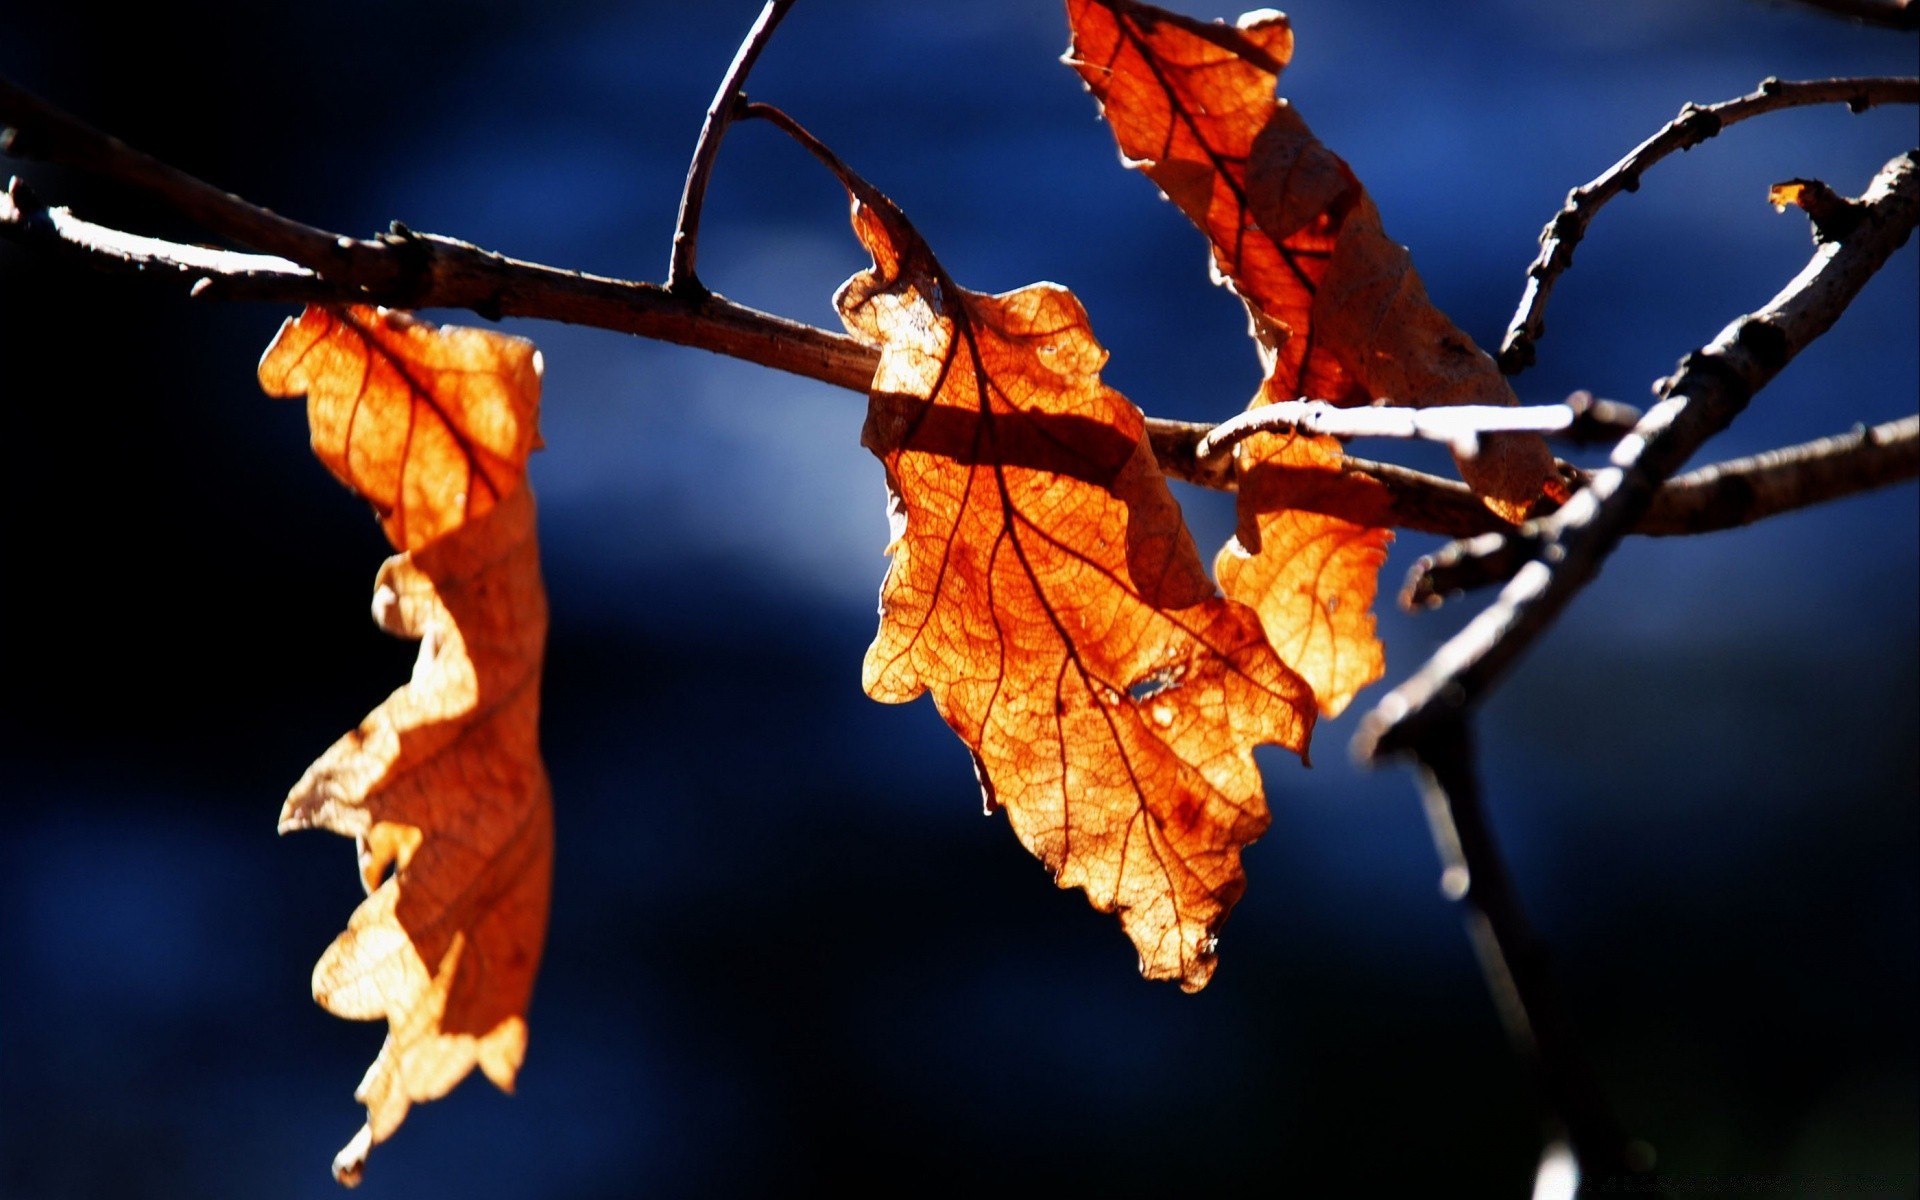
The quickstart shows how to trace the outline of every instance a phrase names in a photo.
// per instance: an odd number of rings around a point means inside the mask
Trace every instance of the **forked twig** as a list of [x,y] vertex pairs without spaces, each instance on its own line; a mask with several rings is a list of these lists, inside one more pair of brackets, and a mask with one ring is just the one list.
[[744,100],[742,89],[749,72],[778,24],[796,0],[769,0],[745,37],[707,109],[686,178],[677,217],[666,287],[673,294],[699,296],[707,293],[695,272],[699,226],[705,194],[725,132]]
[[1355,755],[1368,762],[1407,750],[1419,742],[1423,728],[1478,703],[1504,671],[1536,640],[1646,511],[1659,487],[1706,439],[1727,426],[1758,391],[1802,349],[1827,330],[1887,258],[1907,240],[1920,216],[1920,150],[1887,162],[1862,197],[1862,220],[1846,238],[1820,244],[1806,268],[1764,307],[1729,324],[1710,345],[1687,356],[1677,374],[1661,383],[1662,399],[1613,453],[1610,464],[1555,514],[1530,523],[1531,554],[1494,602],[1437,651],[1417,672],[1380,701],[1364,720],[1355,740]]
[[[1739,459],[1707,466],[1668,481],[1631,532],[1647,537],[1679,536],[1735,528],[1771,517],[1920,477],[1920,415]],[[1494,530],[1449,544],[1414,564],[1400,597],[1403,607],[1432,607],[1451,594],[1506,581],[1527,561],[1535,548],[1525,530]]]
[[1771,112],[1814,104],[1845,103],[1855,113],[1883,103],[1920,103],[1920,78],[1863,77],[1794,82],[1768,78],[1752,93],[1708,106],[1686,104],[1677,118],[1637,146],[1596,179],[1570,191],[1564,206],[1542,230],[1540,253],[1528,269],[1523,295],[1496,357],[1503,372],[1515,375],[1535,362],[1535,345],[1544,333],[1544,309],[1557,278],[1572,265],[1573,252],[1600,208],[1620,192],[1637,190],[1642,174],[1661,159],[1704,142],[1730,125]]

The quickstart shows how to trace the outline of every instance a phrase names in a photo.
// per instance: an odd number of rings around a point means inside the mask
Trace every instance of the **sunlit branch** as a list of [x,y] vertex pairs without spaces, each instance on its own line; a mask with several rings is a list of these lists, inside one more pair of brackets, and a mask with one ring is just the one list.
[[1557,278],[1572,265],[1573,253],[1599,209],[1621,191],[1637,191],[1643,173],[1661,159],[1704,142],[1734,123],[1783,109],[1826,103],[1845,103],[1854,113],[1882,103],[1920,103],[1920,78],[1868,77],[1792,82],[1769,78],[1748,95],[1704,107],[1688,103],[1677,117],[1591,182],[1571,190],[1563,208],[1542,230],[1540,254],[1528,269],[1526,285],[1497,357],[1502,370],[1514,375],[1534,363],[1536,342],[1544,335],[1544,309]]
[[1208,458],[1259,432],[1295,432],[1348,439],[1366,437],[1433,440],[1447,445],[1464,458],[1478,454],[1480,436],[1493,433],[1528,432],[1565,436],[1578,442],[1613,441],[1631,431],[1642,414],[1630,407],[1581,393],[1562,404],[1514,407],[1471,405],[1414,408],[1385,403],[1362,407],[1344,407],[1313,400],[1282,401],[1251,409],[1214,427],[1195,448],[1196,457]]

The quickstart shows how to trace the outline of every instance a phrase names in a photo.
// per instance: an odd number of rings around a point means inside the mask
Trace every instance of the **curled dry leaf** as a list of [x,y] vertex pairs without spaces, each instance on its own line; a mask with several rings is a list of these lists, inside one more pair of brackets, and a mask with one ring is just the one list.
[[395,1132],[412,1103],[442,1096],[475,1068],[509,1091],[525,1052],[527,1007],[546,929],[552,844],[550,793],[538,746],[539,686],[547,619],[525,463],[538,441],[539,356],[530,343],[488,331],[440,328],[385,310],[312,308],[284,325],[259,365],[261,385],[273,396],[307,395],[314,450],[330,470],[372,502],[397,553],[381,567],[375,589],[374,618],[389,633],[422,641],[411,679],[316,761],[288,796],[279,822],[282,831],[317,827],[356,837],[366,898],[315,968],[315,999],[340,1017],[389,1021],[389,1035],[355,1095],[369,1111],[366,1124],[334,1161],[341,1182],[357,1183],[371,1148]]
[[1311,691],[1270,649],[1255,613],[1213,589],[1148,445],[1141,411],[1098,379],[1105,357],[1073,295],[1049,284],[992,297],[956,288],[891,202],[852,179],[855,229],[876,264],[844,286],[836,302],[850,331],[882,350],[862,440],[885,464],[895,526],[879,631],[864,661],[864,687],[875,699],[903,703],[930,689],[940,712],[973,753],[989,811],[1003,806],[1017,834],[1066,887],[1083,887],[1096,909],[1117,912],[1149,978],[1177,979],[1189,992],[1204,986],[1214,970],[1216,930],[1245,887],[1239,852],[1269,824],[1253,745],[1274,742],[1303,753],[1314,717]]
[[[1321,143],[1287,102],[1275,99],[1276,78],[1291,58],[1295,41],[1287,18],[1271,9],[1242,16],[1238,26],[1205,23],[1129,0],[1067,0],[1073,39],[1067,58],[1100,104],[1125,160],[1143,171],[1203,231],[1212,246],[1214,273],[1246,302],[1267,375],[1254,404],[1304,397],[1353,406],[1379,402],[1416,406],[1518,403],[1491,359],[1432,305],[1405,249],[1386,238],[1378,211],[1345,162]],[[1264,471],[1263,487],[1242,488],[1237,542],[1224,550],[1217,568],[1228,594],[1255,606],[1277,647],[1301,640],[1297,622],[1305,614],[1329,633],[1331,676],[1307,660],[1293,664],[1312,681],[1325,712],[1336,713],[1379,668],[1355,673],[1355,664],[1382,662],[1369,617],[1376,582],[1360,563],[1379,563],[1389,534],[1366,529],[1369,513],[1321,519],[1272,507],[1285,502],[1276,473],[1324,467],[1339,445],[1328,438],[1310,452],[1297,439],[1258,438],[1237,451],[1242,475]],[[1459,461],[1466,479],[1490,507],[1509,520],[1520,520],[1552,476],[1552,457],[1539,437],[1513,434],[1486,438],[1476,456]],[[1305,548],[1347,547],[1331,576],[1320,562],[1275,561]],[[1302,603],[1308,581],[1321,590],[1316,601]]]

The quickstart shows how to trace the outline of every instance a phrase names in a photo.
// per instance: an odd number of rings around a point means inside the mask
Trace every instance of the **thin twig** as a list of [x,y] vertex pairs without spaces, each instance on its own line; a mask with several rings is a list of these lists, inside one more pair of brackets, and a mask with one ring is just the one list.
[[1634,1169],[1628,1140],[1608,1106],[1596,1076],[1573,1031],[1573,1024],[1549,971],[1545,949],[1526,916],[1518,892],[1498,848],[1480,794],[1469,722],[1457,711],[1424,729],[1411,750],[1417,761],[1420,786],[1429,825],[1442,862],[1441,889],[1446,897],[1464,906],[1469,933],[1487,983],[1509,1037],[1534,1079],[1551,1143],[1563,1136],[1571,1148],[1581,1181],[1590,1186],[1631,1177]]
[[[1631,532],[1656,537],[1691,535],[1728,529],[1920,477],[1920,415],[1871,427],[1858,427],[1847,433],[1704,467],[1664,484]],[[1415,562],[1399,600],[1405,608],[1434,607],[1449,595],[1509,580],[1537,549],[1528,529],[1500,529],[1497,520]]]
[[118,265],[132,271],[170,272],[189,276],[210,275],[238,281],[295,279],[318,282],[316,274],[285,258],[182,244],[123,232],[77,218],[67,208],[48,208],[22,179],[14,177],[0,198],[0,225],[14,230],[19,238],[77,254],[96,266]]
[[[172,276],[190,285],[195,296],[208,299],[466,309],[493,320],[508,316],[554,320],[696,347],[864,393],[877,363],[877,354],[849,337],[734,303],[715,293],[699,298],[672,295],[659,285],[610,278],[513,259],[454,239],[406,231],[340,248],[338,275],[330,277],[283,258],[212,250],[116,231],[79,219],[65,208],[48,208],[16,183],[0,213],[0,234],[51,248],[85,252],[91,265]],[[377,255],[405,267],[380,285],[341,281],[369,277],[360,259]]]
[[359,241],[291,220],[234,196],[179,169],[132,148],[6,80],[0,78],[0,151],[15,157],[37,159],[84,170],[127,185],[165,204],[212,234],[298,262],[331,281],[374,287],[388,284],[406,268],[384,243]]
[[1920,150],[1890,160],[1863,196],[1863,220],[1846,239],[1821,244],[1804,270],[1764,307],[1729,324],[1709,346],[1686,357],[1676,375],[1662,382],[1662,399],[1613,453],[1609,465],[1555,514],[1528,524],[1532,554],[1493,603],[1366,715],[1355,740],[1355,755],[1372,762],[1417,744],[1422,727],[1476,705],[1595,573],[1620,540],[1635,526],[1661,485],[1705,440],[1727,426],[1758,391],[1802,349],[1827,330],[1889,256],[1907,240],[1920,216]]
[[669,292],[697,296],[707,293],[695,272],[699,226],[704,198],[722,139],[744,98],[742,90],[750,70],[778,24],[796,0],[768,0],[740,46],[705,115],[687,175],[677,218],[666,285]]
[[1920,103],[1920,78],[1864,77],[1795,82],[1765,79],[1753,93],[1705,107],[1688,103],[1677,118],[1640,144],[1596,179],[1571,191],[1561,211],[1542,229],[1540,254],[1528,269],[1523,295],[1496,357],[1503,372],[1516,375],[1535,361],[1535,344],[1544,334],[1544,307],[1558,277],[1571,266],[1574,251],[1600,207],[1622,191],[1636,191],[1645,170],[1672,153],[1692,148],[1735,123],[1778,110],[1825,103],[1845,103],[1854,113],[1885,103]]
[[1920,30],[1920,9],[1915,8],[1911,0],[1799,0],[1800,3],[1833,15],[1874,25],[1901,30]]

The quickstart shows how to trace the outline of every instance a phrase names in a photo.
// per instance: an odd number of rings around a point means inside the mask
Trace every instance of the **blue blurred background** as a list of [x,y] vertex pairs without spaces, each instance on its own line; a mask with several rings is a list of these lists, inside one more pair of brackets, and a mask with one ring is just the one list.
[[[369,1164],[366,1196],[754,1196],[865,1182],[912,1195],[1015,1185],[1062,1194],[1358,1194],[1396,1184],[1522,1196],[1538,1141],[1530,1101],[1438,872],[1409,775],[1356,773],[1343,748],[1373,693],[1318,733],[1315,769],[1265,757],[1274,827],[1246,856],[1251,890],[1224,930],[1220,974],[1198,997],[1140,981],[1118,924],[1055,888],[998,817],[983,820],[967,756],[926,702],[888,709],[858,689],[886,540],[879,467],[858,444],[858,397],[703,353],[560,326],[508,322],[546,351],[545,450],[533,463],[553,612],[544,730],[559,820],[553,922],[518,1096],[474,1082],[414,1115]],[[350,1096],[383,1031],[330,1018],[310,1002],[307,973],[360,895],[348,842],[321,834],[274,838],[279,800],[308,762],[405,678],[415,648],[380,635],[365,614],[384,543],[365,510],[308,457],[300,407],[262,398],[252,368],[287,309],[208,305],[0,244],[0,383],[8,531],[0,747],[0,1196],[336,1196],[326,1164],[362,1119]],[[1911,1195],[1920,1163],[1917,1063],[1916,496],[1910,485],[1710,538],[1628,544],[1479,722],[1497,829],[1620,1115],[1674,1173],[1864,1173]],[[520,257],[625,277],[661,278],[682,174],[705,103],[758,5],[586,1],[137,5],[81,0],[0,11],[0,72],[156,155],[303,221],[364,235],[395,219]],[[1486,346],[1498,341],[1542,225],[1560,201],[1679,110],[1748,91],[1762,78],[1913,71],[1915,40],[1752,0],[1300,1],[1286,94],[1367,184],[1440,305]],[[899,3],[804,0],[778,33],[749,90],[788,109],[903,205],[963,285],[992,292],[1047,278],[1075,288],[1114,355],[1107,378],[1155,415],[1216,419],[1240,408],[1258,379],[1238,302],[1208,283],[1201,239],[1116,153],[1061,53],[1065,18],[1053,2]],[[1600,217],[1554,301],[1528,401],[1583,388],[1638,404],[1678,357],[1775,293],[1810,254],[1805,220],[1764,204],[1768,183],[1803,175],[1853,193],[1918,135],[1912,109],[1770,116],[1662,165]],[[768,127],[746,124],[728,136],[703,227],[701,277],[732,298],[831,328],[831,290],[863,265],[836,184]],[[1916,394],[1916,249],[1906,248],[1827,338],[1797,361],[1709,453],[1728,458],[1912,412]],[[85,216],[174,237],[194,232],[111,187],[38,164],[6,164]],[[1391,678],[1404,676],[1471,608],[1382,617]],[[1230,528],[1225,498],[1177,487],[1205,548]],[[1434,539],[1404,536],[1386,570],[1389,589]],[[1439,454],[1370,444],[1359,452],[1441,470]]]

